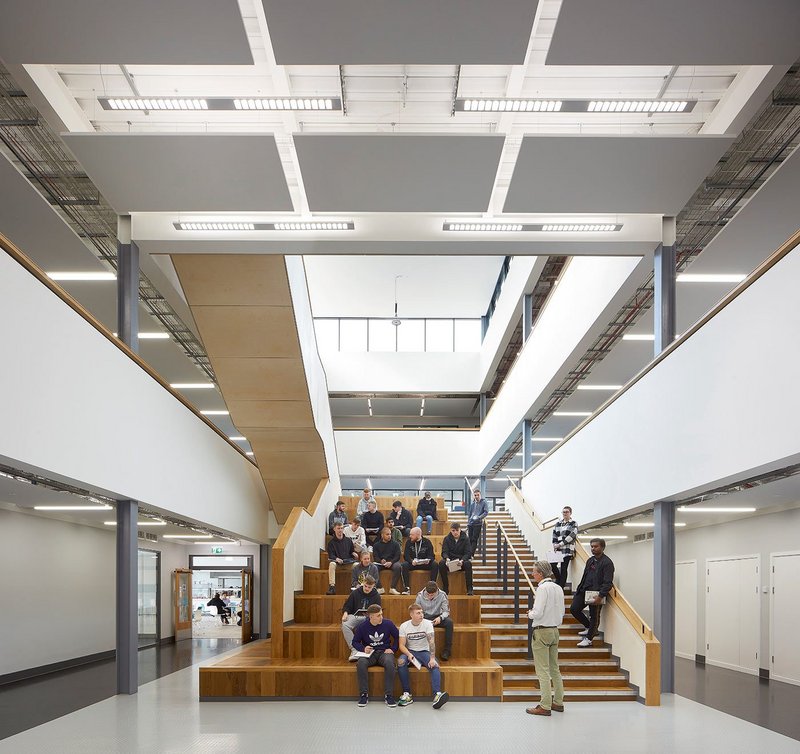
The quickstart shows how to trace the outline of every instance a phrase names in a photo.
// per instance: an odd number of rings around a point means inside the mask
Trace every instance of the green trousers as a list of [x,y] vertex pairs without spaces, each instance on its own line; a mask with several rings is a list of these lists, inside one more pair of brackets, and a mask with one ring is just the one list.
[[[540,705],[545,709],[550,710],[553,702],[559,705],[563,705],[564,695],[563,682],[558,663],[558,653],[559,633],[557,628],[535,628],[532,644],[532,649],[535,665],[535,671],[538,678],[541,694]],[[551,693],[551,680],[553,689]]]

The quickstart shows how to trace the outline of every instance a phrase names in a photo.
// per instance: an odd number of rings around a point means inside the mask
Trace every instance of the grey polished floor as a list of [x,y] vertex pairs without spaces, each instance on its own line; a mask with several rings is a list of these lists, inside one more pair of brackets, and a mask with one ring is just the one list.
[[[114,660],[106,660],[0,687],[0,740],[111,697],[116,694],[116,674]],[[207,639],[203,640],[187,640],[158,647],[139,650],[139,683],[142,685],[230,650],[242,642],[237,639]]]

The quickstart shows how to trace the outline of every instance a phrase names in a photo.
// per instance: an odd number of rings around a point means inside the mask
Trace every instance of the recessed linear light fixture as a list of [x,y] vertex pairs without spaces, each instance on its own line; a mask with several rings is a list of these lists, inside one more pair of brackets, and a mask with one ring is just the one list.
[[211,97],[206,98],[136,97],[110,98],[100,97],[98,101],[104,110],[119,111],[227,111],[235,110],[244,111],[342,111],[342,102],[340,98],[303,98],[299,97],[273,98],[233,98]]
[[[143,339],[158,340],[166,340],[170,338],[169,333],[161,332],[138,332],[138,339],[143,340]],[[113,336],[118,338],[118,333],[114,331]]]
[[561,442],[564,438],[562,437],[533,437],[531,442]]
[[685,506],[680,506],[677,511],[683,512],[706,513],[751,513],[756,511],[756,507],[707,507]]
[[84,282],[107,281],[116,281],[116,274],[112,272],[48,272],[47,275],[52,281],[77,281]]
[[248,457],[252,457],[255,455],[253,451],[249,451],[245,453]]
[[[623,526],[627,527],[636,528],[654,528],[655,524],[654,522],[624,522]],[[682,522],[677,522],[673,525],[676,527],[684,527],[687,525]]]
[[536,224],[506,223],[486,222],[482,223],[476,222],[444,222],[443,231],[454,232],[578,232],[582,233],[605,232],[616,232],[622,229],[622,224],[608,223],[558,223]]
[[572,411],[556,411],[551,415],[559,417],[590,417],[592,412]]
[[246,441],[247,438],[243,436],[229,436],[228,440],[235,441]]
[[204,416],[228,416],[230,411],[225,410],[200,410],[200,414]]
[[597,385],[589,384],[583,384],[578,386],[577,385],[577,390],[590,391],[617,391],[621,389],[623,385],[609,385],[595,384]]
[[[137,527],[154,526],[165,526],[168,524],[162,521],[137,521]],[[105,521],[103,525],[110,526],[117,526],[117,521]]]
[[174,389],[214,389],[216,386],[212,383],[171,383],[170,387]]
[[43,506],[34,506],[34,510],[47,511],[102,511],[111,510],[113,507],[106,505],[97,505],[87,506],[81,505],[45,505]]
[[622,336],[622,340],[635,341],[654,341],[655,339],[654,334],[649,334],[645,333],[643,334],[629,333]]
[[704,283],[738,283],[744,280],[748,276],[744,274],[699,274],[681,273],[675,278],[679,282]]
[[211,534],[188,534],[184,535],[176,534],[171,534],[169,535],[162,535],[162,538],[167,539],[187,539],[204,540],[213,538]]
[[599,539],[597,538],[608,540],[623,540],[629,537],[626,535],[603,535],[605,536],[597,535],[579,535],[578,539],[584,540]]
[[517,98],[513,99],[497,98],[457,98],[455,104],[455,112],[512,112],[519,113],[542,112],[641,113],[684,113],[691,112],[697,104],[697,100],[603,100],[581,99],[564,100]]
[[177,231],[267,231],[288,232],[311,231],[346,231],[355,229],[354,221],[325,221],[260,223],[248,222],[230,222],[199,221],[195,222],[176,222],[172,224]]

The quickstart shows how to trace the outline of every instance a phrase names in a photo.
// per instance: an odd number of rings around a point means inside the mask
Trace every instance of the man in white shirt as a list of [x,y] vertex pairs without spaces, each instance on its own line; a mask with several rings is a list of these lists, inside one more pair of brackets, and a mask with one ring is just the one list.
[[418,668],[427,667],[430,673],[432,690],[434,694],[433,709],[439,709],[447,702],[449,694],[445,691],[441,691],[441,677],[438,663],[435,657],[435,645],[434,628],[432,622],[424,618],[423,608],[415,603],[409,607],[410,620],[401,624],[399,631],[398,673],[400,677],[403,693],[398,703],[402,707],[412,704],[413,700],[410,689],[409,663]]
[[[525,709],[528,714],[543,716],[551,716],[551,710],[563,712],[564,687],[558,663],[559,626],[563,622],[565,607],[563,590],[553,579],[552,569],[548,561],[538,561],[533,564],[532,576],[537,586],[533,608],[527,614],[533,625],[532,649],[541,695],[540,705]],[[551,693],[551,680],[553,688]]]
[[350,524],[344,528],[343,532],[345,537],[349,538],[352,542],[353,550],[356,554],[360,554],[362,551],[367,549],[365,529],[361,525],[361,521],[359,516],[354,516]]
[[369,488],[364,488],[362,498],[358,502],[356,510],[356,515],[360,517],[368,510],[368,502],[376,502]]

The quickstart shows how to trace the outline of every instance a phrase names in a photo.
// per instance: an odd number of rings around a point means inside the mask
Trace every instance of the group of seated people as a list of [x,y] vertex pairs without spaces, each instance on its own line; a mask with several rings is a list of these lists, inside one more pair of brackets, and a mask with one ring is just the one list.
[[423,535],[420,527],[412,527],[401,553],[402,536],[397,532],[397,527],[390,523],[380,530],[380,537],[370,543],[363,528],[356,519],[345,527],[341,522],[335,522],[332,529],[332,537],[327,545],[329,594],[336,594],[335,584],[337,567],[349,567],[358,562],[353,569],[353,589],[363,573],[371,573],[376,582],[380,581],[380,570],[392,570],[390,594],[410,594],[410,570],[428,570],[431,581],[436,582],[440,576],[444,590],[449,592],[449,572],[463,570],[465,574],[467,594],[473,595],[472,550],[468,536],[462,531],[459,523],[453,522],[450,526],[450,533],[442,540],[441,559],[437,560],[432,542]]

